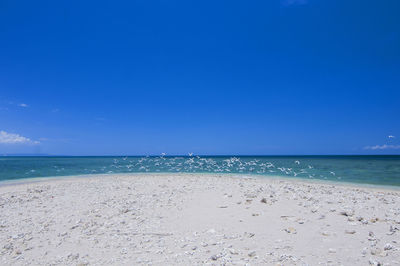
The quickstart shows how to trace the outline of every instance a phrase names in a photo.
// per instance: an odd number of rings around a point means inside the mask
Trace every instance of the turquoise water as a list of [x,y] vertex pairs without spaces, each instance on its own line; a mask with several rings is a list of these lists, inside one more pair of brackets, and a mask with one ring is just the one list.
[[250,174],[262,176],[280,176],[290,178],[299,178],[324,180],[381,185],[400,186],[400,156],[210,156],[152,157],[5,157],[0,157],[0,181],[28,178],[113,173],[172,172],[207,173],[227,173]]

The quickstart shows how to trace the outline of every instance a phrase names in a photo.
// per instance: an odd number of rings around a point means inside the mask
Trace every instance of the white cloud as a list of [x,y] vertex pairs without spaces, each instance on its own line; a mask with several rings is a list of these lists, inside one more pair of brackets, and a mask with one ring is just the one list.
[[388,138],[395,138],[395,136],[391,135],[389,135]]
[[22,136],[18,134],[10,133],[4,131],[0,131],[0,144],[37,144],[41,143],[38,141],[34,141],[26,137]]
[[29,107],[30,106],[24,103],[22,103],[17,106],[19,106],[25,108]]
[[382,145],[368,146],[364,147],[364,149],[369,150],[378,150],[395,149],[400,149],[400,145],[389,145],[386,144]]

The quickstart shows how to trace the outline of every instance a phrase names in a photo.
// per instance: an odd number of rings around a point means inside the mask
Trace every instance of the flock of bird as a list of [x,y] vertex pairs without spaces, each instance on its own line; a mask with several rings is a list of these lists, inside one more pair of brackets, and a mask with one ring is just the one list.
[[[286,167],[275,164],[282,164],[282,162],[273,163],[264,158],[244,157],[207,157],[193,156],[193,153],[189,153],[188,156],[174,157],[167,156],[163,152],[161,156],[131,157],[113,158],[110,166],[102,166],[100,172],[107,173],[130,172],[183,172],[214,173],[237,173],[248,174],[271,175],[282,175],[296,177],[303,177],[325,179],[332,178],[337,175],[333,172],[328,172],[324,175],[314,169],[313,165],[304,164],[297,160],[285,163]],[[92,170],[93,173],[100,171]],[[289,165],[292,167],[287,167]],[[335,178],[340,179],[340,177]]]
[[[89,160],[96,160],[98,161],[85,162],[72,168],[70,164],[58,163],[52,166],[54,172],[45,175],[71,175],[82,174],[125,173],[165,172],[186,173],[221,173],[244,174],[250,174],[276,176],[285,176],[302,178],[319,179],[342,179],[334,172],[329,170],[325,167],[315,167],[307,163],[307,160],[301,161],[288,158],[282,159],[263,157],[209,157],[194,156],[192,152],[185,156],[167,156],[164,152],[159,156],[131,157],[94,158]],[[38,171],[34,170],[27,171],[24,175],[35,176],[40,176],[42,171],[39,168]]]

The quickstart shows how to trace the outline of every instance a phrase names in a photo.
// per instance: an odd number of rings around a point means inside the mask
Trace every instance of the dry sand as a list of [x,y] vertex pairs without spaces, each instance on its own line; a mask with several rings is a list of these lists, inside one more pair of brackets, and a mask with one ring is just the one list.
[[52,179],[35,183],[15,184],[0,187],[0,265],[131,265],[135,264],[172,265],[215,264],[238,265],[379,265],[400,265],[400,192],[393,190],[271,179],[253,179],[222,175],[176,174],[142,174],[138,175],[108,175],[79,178]]

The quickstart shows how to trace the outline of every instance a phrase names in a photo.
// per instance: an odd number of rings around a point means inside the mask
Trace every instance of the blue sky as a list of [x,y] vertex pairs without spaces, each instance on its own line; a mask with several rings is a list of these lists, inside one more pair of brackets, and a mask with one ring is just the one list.
[[186,154],[190,152],[198,154],[400,154],[400,1],[299,0],[243,1],[7,1],[0,2],[0,153],[40,153],[78,155],[159,154]]

